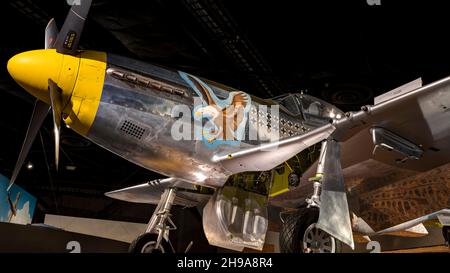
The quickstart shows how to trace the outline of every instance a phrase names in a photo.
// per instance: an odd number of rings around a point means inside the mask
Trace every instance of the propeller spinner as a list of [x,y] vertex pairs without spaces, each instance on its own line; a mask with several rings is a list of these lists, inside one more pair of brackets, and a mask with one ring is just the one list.
[[7,67],[8,71],[15,81],[31,94],[37,98],[25,138],[9,184],[7,189],[8,193],[14,183],[41,126],[50,109],[52,110],[54,127],[55,147],[55,165],[58,169],[59,153],[59,141],[60,135],[61,119],[65,104],[67,104],[76,81],[80,59],[79,55],[78,46],[84,25],[85,18],[87,17],[91,4],[92,0],[81,0],[81,4],[72,6],[59,33],[55,22],[52,18],[48,24],[45,31],[45,49],[29,51],[18,54],[12,57],[8,62]]

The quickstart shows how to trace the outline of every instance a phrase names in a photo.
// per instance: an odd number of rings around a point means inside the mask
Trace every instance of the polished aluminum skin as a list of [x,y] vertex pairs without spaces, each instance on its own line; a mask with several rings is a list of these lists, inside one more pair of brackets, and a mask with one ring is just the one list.
[[[138,165],[164,175],[204,186],[219,187],[223,186],[229,176],[234,173],[245,171],[245,169],[229,167],[217,159],[224,155],[234,154],[240,151],[258,146],[264,142],[257,140],[250,140],[249,129],[251,125],[260,133],[263,128],[257,123],[261,121],[262,114],[258,112],[260,103],[252,101],[252,111],[256,113],[258,119],[249,119],[246,125],[245,138],[236,145],[228,145],[224,144],[211,148],[203,141],[194,139],[192,134],[192,140],[174,140],[171,130],[175,122],[182,117],[173,109],[180,105],[186,105],[192,113],[194,106],[194,99],[197,95],[187,82],[180,77],[180,73],[134,60],[109,54],[107,71],[101,100],[95,120],[87,136],[91,140],[106,149]],[[272,125],[280,130],[280,139],[307,133],[313,128],[310,123],[304,122],[299,109],[297,113],[292,114],[281,105],[279,126]],[[312,107],[318,113],[313,113],[315,118],[315,125],[328,123],[327,119],[320,116],[319,111],[325,110],[329,112],[333,110],[337,113],[342,113],[328,104],[323,104],[326,109],[320,109],[316,106]],[[226,98],[229,92],[236,91],[230,88],[220,87],[208,82],[209,86],[217,97]],[[279,153],[281,162],[290,157]],[[305,103],[312,98],[305,95]],[[267,104],[277,104],[274,102],[267,102],[260,100]],[[267,116],[263,125],[267,126]],[[292,104],[297,108],[301,105]],[[314,142],[321,141],[318,137]]]

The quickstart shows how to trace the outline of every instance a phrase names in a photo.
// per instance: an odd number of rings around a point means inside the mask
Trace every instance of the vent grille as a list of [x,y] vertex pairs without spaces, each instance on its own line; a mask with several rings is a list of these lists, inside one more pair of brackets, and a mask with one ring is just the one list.
[[123,80],[135,84],[145,87],[150,87],[167,93],[174,94],[181,96],[186,96],[187,92],[180,86],[172,84],[156,79],[145,76],[119,70],[114,68],[107,69],[107,73],[120,80]]
[[128,120],[125,120],[122,124],[120,128],[120,130],[129,135],[138,139],[141,139],[143,136],[145,132],[145,128],[139,126],[132,122]]

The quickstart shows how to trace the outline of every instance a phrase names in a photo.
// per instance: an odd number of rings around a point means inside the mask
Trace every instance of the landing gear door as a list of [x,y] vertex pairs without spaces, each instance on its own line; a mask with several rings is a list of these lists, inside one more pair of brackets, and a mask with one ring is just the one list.
[[234,187],[226,186],[217,190],[204,208],[203,213],[203,226],[205,234],[210,244],[220,247],[241,251],[246,247],[262,251],[268,226],[267,197],[262,195],[250,192]]

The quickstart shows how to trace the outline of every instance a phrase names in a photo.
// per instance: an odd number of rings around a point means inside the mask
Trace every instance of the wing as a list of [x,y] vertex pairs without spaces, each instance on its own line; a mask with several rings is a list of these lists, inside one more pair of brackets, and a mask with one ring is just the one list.
[[[336,134],[344,144],[350,142],[346,145],[357,145],[365,148],[352,151],[354,155],[344,156],[342,163],[344,167],[352,165],[370,158],[392,166],[415,171],[427,171],[450,161],[450,76],[441,80],[396,96],[372,106],[363,107],[365,111],[357,112],[336,124],[337,130]],[[389,131],[415,145],[424,152],[419,160],[410,160],[399,163],[402,155],[394,151],[379,150],[373,156],[372,151],[374,146],[370,129],[375,127]]]
[[327,124],[327,125],[317,128],[301,135],[283,139],[282,140],[260,145],[230,153],[213,155],[212,161],[220,163],[226,169],[232,173],[236,173],[248,171],[265,171],[274,168],[303,150],[329,137],[334,132],[335,128],[332,124]]
[[191,76],[192,75],[187,75],[188,79],[193,83],[197,90],[202,95],[202,99],[207,102],[208,105],[214,105],[216,104],[212,98],[210,94],[208,89],[204,86],[202,82],[198,81],[196,78]]
[[[336,123],[336,130],[332,135],[341,141],[341,162],[346,187],[350,190],[349,201],[354,211],[376,230],[381,230],[447,207],[450,202],[449,190],[450,181],[450,105],[450,76],[423,87],[388,92],[379,99],[375,105],[365,107],[362,111],[351,113],[344,119]],[[401,160],[406,156],[394,149],[379,149],[373,154],[374,147],[373,136],[370,129],[375,127],[387,130],[415,145],[423,152],[418,159]],[[304,202],[304,197],[308,197],[313,190],[307,179],[315,174],[317,163],[311,166],[302,176],[300,186],[289,192],[279,195],[272,199],[274,205],[295,207]]]
[[[418,160],[409,160],[401,164],[401,168],[419,171],[426,171],[450,161],[450,76],[441,80],[428,85],[408,92],[401,93],[396,96],[372,106],[364,106],[361,111],[350,113],[340,120],[317,128],[305,134],[280,140],[272,143],[244,149],[232,153],[215,155],[213,160],[223,162],[235,161],[244,166],[248,166],[247,171],[257,171],[271,169],[301,151],[306,147],[314,144],[330,136],[339,141],[345,143],[360,133],[365,134],[364,147],[359,144],[349,148],[350,153],[342,156],[348,158],[348,162],[342,162],[344,168],[350,164],[360,162],[365,157],[371,157],[374,146],[371,142],[370,128],[377,127],[386,129],[405,139],[423,149],[423,156]],[[399,155],[393,153],[386,157],[386,153],[380,152],[375,155],[376,159],[398,167]],[[260,156],[270,159],[266,162],[254,164],[248,161],[254,160]],[[278,147],[278,149],[266,149],[270,147]],[[262,157],[256,161],[265,161]],[[355,157],[355,153],[361,155]],[[235,165],[230,163],[226,165]],[[274,160],[270,160],[273,156]]]
[[183,189],[188,191],[179,191],[175,197],[174,204],[186,207],[193,207],[205,203],[210,199],[210,195],[190,192],[189,191],[194,189],[192,184],[173,178],[168,178],[164,179],[159,179],[138,185],[105,193],[106,196],[116,199],[129,202],[137,203],[158,204],[161,196],[165,189],[169,187],[175,187]]

